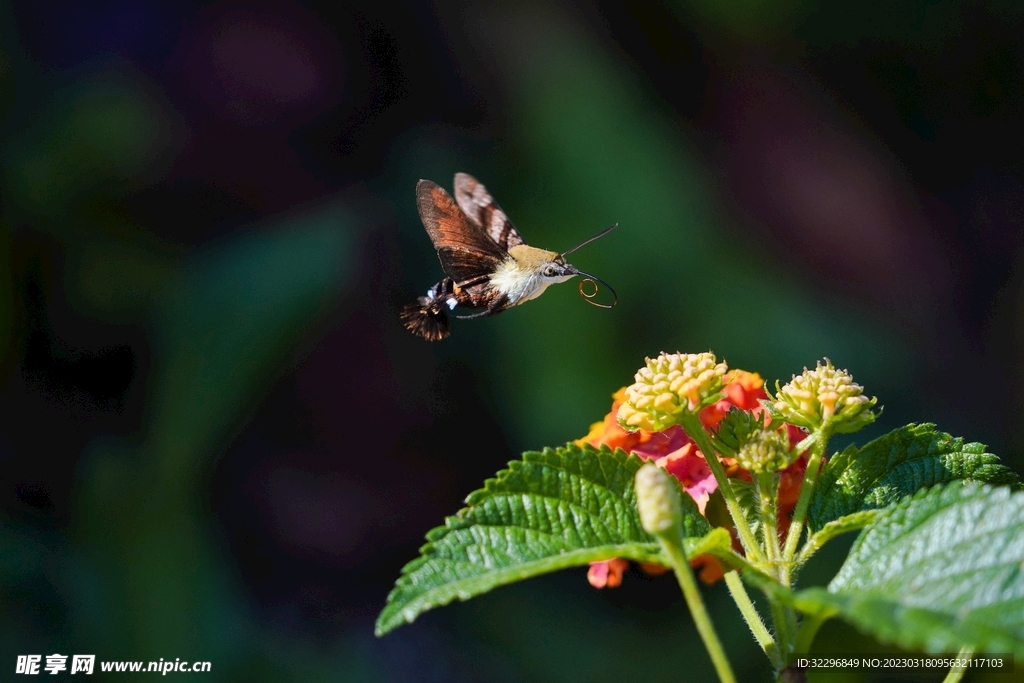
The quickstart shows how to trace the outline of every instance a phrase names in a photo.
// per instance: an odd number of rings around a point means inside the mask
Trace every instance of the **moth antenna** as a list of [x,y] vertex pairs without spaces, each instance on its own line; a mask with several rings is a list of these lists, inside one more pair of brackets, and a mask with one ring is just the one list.
[[616,223],[607,228],[590,238],[580,243],[561,254],[562,258],[584,246],[600,238],[607,234],[617,227],[618,223]]
[[[610,309],[616,305],[618,300],[617,292],[606,282],[596,276],[580,271],[579,274],[585,276],[579,285],[579,293],[588,303],[599,308]],[[611,304],[603,304],[593,300],[597,295],[600,288],[598,283],[604,285],[613,295],[613,300]],[[588,293],[586,290],[588,283],[593,286],[593,290]]]

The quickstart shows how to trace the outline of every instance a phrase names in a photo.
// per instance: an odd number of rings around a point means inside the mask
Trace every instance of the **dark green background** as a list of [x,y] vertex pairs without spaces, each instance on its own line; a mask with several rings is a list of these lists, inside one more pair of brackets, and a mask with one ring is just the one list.
[[[1024,12],[1018,2],[413,2],[63,2],[35,0],[0,5],[0,195],[3,200],[0,283],[0,459],[4,469],[0,569],[0,668],[12,672],[17,654],[95,653],[100,660],[178,658],[213,662],[208,681],[705,681],[713,675],[672,580],[631,572],[620,590],[594,591],[581,570],[548,577],[433,613],[378,641],[371,625],[402,565],[414,556],[424,533],[518,452],[577,438],[601,415],[647,354],[712,350],[731,364],[783,380],[825,356],[849,370],[886,409],[871,435],[916,420],[983,443],[1021,471],[1022,333],[1021,225],[1024,221]],[[486,182],[531,245],[562,250],[616,221],[620,228],[571,259],[616,286],[621,304],[610,312],[585,306],[570,283],[495,319],[456,323],[451,340],[428,345],[402,330],[396,311],[442,276],[414,209],[413,186],[422,177],[447,185],[458,170]],[[742,680],[768,680],[766,664],[720,584],[707,597]],[[840,626],[828,626],[820,647],[880,649]],[[841,559],[841,547],[813,562],[804,579],[823,584]],[[868,680],[838,673],[815,680]]]

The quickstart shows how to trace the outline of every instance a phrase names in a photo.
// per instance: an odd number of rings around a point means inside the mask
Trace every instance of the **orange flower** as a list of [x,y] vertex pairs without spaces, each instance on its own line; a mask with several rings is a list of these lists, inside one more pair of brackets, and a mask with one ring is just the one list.
[[759,374],[740,370],[731,370],[723,378],[723,391],[725,395],[722,399],[701,411],[700,420],[705,427],[714,427],[723,419],[730,409],[734,407],[760,414],[762,410],[759,400],[768,398],[764,386],[764,381]]
[[698,575],[702,582],[709,585],[715,583],[724,578],[724,570],[718,559],[710,555],[701,555],[690,561],[691,566],[698,571]]
[[620,558],[614,558],[604,561],[591,563],[587,576],[589,582],[594,588],[617,587],[621,584],[624,572],[629,566],[629,562]]

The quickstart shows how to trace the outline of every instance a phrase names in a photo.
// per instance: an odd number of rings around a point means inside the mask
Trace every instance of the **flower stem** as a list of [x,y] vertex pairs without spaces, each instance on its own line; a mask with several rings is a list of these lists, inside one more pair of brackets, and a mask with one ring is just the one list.
[[692,569],[687,558],[683,547],[680,529],[676,528],[658,536],[660,543],[670,559],[677,579],[701,637],[708,652],[721,683],[736,683],[736,678],[709,616],[703,601]]
[[778,576],[780,571],[783,557],[778,535],[776,501],[778,486],[778,481],[775,473],[753,473],[756,494],[758,498],[762,529],[764,547],[771,570],[773,576]]
[[794,652],[798,629],[795,612],[789,607],[776,600],[769,599],[780,652],[780,656],[785,665],[788,661],[789,655]]
[[780,656],[778,647],[774,639],[768,631],[747,592],[738,574],[734,569],[725,574],[725,580],[728,588],[744,619],[750,628],[755,639],[769,658],[775,668],[780,669],[784,664]]
[[720,489],[746,554],[748,558],[755,562],[761,562],[764,558],[762,551],[750,528],[742,509],[739,504],[731,482],[727,476],[708,435],[696,414],[685,412],[679,418],[681,425],[689,437],[693,440],[704,455],[707,463],[713,474]]
[[[822,459],[828,441],[827,434],[823,434],[811,445],[811,454],[809,458],[799,496],[787,537],[783,555],[786,566],[791,563],[795,555],[803,529],[814,488],[819,474]],[[789,585],[789,577],[784,578],[784,584]]]
[[799,654],[804,654],[808,653],[816,635],[820,628],[828,619],[828,617],[820,614],[805,615],[797,634],[794,649],[794,653]]

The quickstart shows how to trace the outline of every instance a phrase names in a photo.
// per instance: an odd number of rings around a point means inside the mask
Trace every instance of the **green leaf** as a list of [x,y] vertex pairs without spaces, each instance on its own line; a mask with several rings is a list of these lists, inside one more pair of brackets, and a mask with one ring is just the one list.
[[933,652],[953,652],[966,645],[980,651],[1024,654],[1024,493],[972,483],[956,483],[922,492],[880,512],[875,522],[861,534],[845,563],[827,589],[813,588],[796,593],[792,602],[803,611],[828,616],[837,615],[885,643]]
[[1000,464],[996,456],[986,452],[984,444],[966,442],[936,430],[933,424],[911,424],[896,430],[869,443],[862,448],[851,446],[828,462],[814,491],[808,517],[810,530],[817,531],[838,518],[864,510],[884,508],[921,489],[956,480],[969,480],[998,485],[1017,483],[1018,479],[1014,473]]
[[[495,587],[561,569],[616,557],[668,565],[655,538],[643,531],[636,507],[634,478],[643,461],[620,450],[597,449],[569,444],[561,448],[527,453],[467,498],[467,507],[427,534],[428,543],[421,549],[421,556],[406,566],[377,621],[376,634],[381,635],[435,607],[480,595]],[[724,542],[721,534],[713,534],[691,498],[680,488],[686,537],[693,539],[686,549],[692,557]]]

